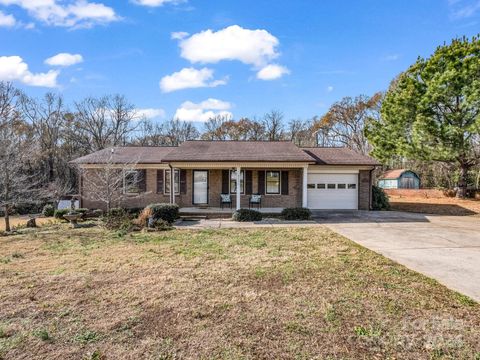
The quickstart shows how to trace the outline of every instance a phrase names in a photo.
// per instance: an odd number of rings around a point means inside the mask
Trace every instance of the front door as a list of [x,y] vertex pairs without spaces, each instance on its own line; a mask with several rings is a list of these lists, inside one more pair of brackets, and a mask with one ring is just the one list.
[[193,170],[193,204],[197,205],[204,204],[208,204],[208,171],[204,170]]

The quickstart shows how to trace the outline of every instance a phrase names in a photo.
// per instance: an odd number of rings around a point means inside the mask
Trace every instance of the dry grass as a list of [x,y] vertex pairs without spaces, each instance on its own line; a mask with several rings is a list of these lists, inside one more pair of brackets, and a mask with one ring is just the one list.
[[[11,228],[21,227],[25,226],[27,222],[30,218],[29,216],[11,216],[10,219],[10,224]],[[52,217],[38,217],[36,220],[37,226],[49,225],[50,224],[57,221]],[[5,229],[5,224],[4,219],[2,216],[0,219],[0,231],[4,231]]]
[[391,205],[393,210],[444,215],[466,216],[471,215],[476,215],[480,214],[480,200],[468,199],[446,198],[409,197],[389,196]]
[[61,224],[20,235],[0,238],[0,358],[17,359],[166,359],[189,358],[217,359],[402,358],[480,358],[480,306],[469,299],[362,247],[324,228],[199,230],[177,230],[161,233],[136,233],[123,237],[96,227],[71,230]]

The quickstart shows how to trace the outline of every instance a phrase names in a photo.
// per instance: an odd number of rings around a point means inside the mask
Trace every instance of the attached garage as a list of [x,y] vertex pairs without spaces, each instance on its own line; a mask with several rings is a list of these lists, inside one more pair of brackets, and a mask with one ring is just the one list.
[[310,209],[346,209],[358,209],[358,173],[308,173],[307,188],[307,204]]

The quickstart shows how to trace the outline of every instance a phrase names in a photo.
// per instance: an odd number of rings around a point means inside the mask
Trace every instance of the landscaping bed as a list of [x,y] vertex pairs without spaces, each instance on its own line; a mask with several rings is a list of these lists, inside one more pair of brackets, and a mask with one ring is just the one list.
[[436,198],[416,197],[408,196],[408,197],[389,195],[391,209],[393,210],[433,214],[444,215],[456,215],[461,216],[476,215],[480,214],[480,200],[470,199],[460,199],[452,197]]
[[239,359],[380,358],[475,358],[480,356],[480,307],[475,302],[358,245],[325,228],[237,229],[174,230],[154,233],[148,232],[121,233],[97,227],[70,229],[67,224],[57,224],[26,234],[0,238],[0,358],[156,359],[199,358]]

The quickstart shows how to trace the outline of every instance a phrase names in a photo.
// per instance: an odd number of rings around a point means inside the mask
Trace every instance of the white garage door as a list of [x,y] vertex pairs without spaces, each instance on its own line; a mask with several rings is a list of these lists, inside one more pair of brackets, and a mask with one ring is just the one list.
[[358,209],[358,174],[320,174],[310,173],[308,176],[307,188],[308,202],[308,207],[311,209]]

